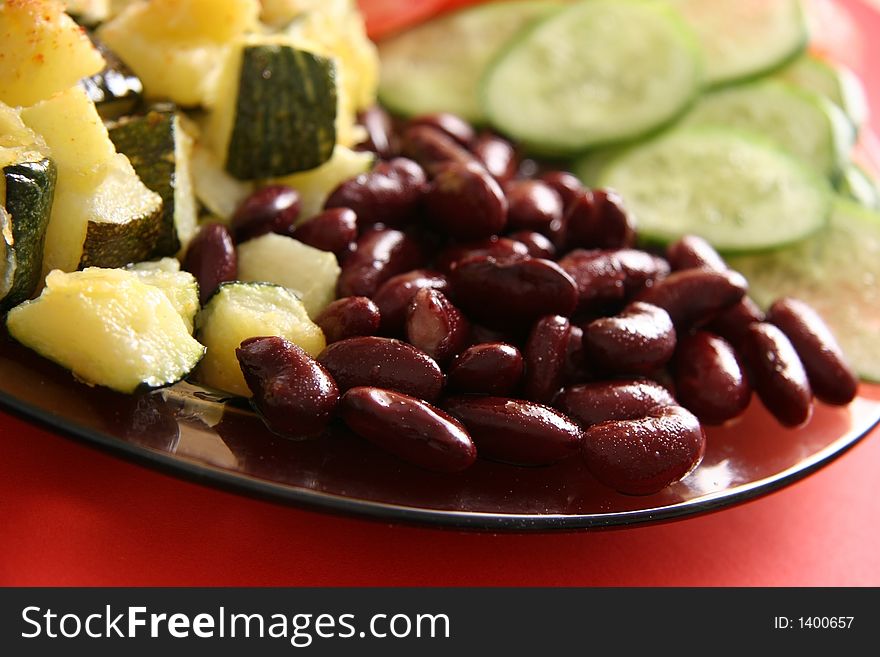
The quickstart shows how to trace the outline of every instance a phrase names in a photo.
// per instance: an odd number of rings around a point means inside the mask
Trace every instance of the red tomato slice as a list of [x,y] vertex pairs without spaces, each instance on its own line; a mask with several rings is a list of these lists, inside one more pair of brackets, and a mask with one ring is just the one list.
[[365,16],[369,35],[372,39],[377,40],[429,19],[441,13],[472,4],[477,4],[483,0],[359,0],[359,5]]

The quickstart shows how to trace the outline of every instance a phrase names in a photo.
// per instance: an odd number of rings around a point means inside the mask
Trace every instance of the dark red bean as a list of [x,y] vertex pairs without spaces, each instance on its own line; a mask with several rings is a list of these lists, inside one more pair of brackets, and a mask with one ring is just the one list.
[[625,208],[621,199],[615,192],[608,190],[594,190],[580,195],[566,210],[566,239],[568,248],[622,249],[632,246],[635,241],[635,225],[632,217]]
[[341,183],[330,195],[325,203],[325,208],[348,208],[354,211],[361,229],[377,224],[392,227],[402,226],[416,217],[420,209],[426,184],[426,175],[418,164],[405,158],[396,159],[378,164],[373,170]]
[[477,319],[489,326],[507,328],[509,324],[529,324],[546,315],[570,316],[577,305],[577,287],[571,277],[553,262],[541,259],[494,258],[486,256],[477,256],[459,262],[449,276],[454,302],[470,316]]
[[599,481],[621,493],[632,495],[647,495],[655,493],[682,479],[699,465],[705,452],[706,438],[697,418],[682,407],[662,407],[646,418],[605,422],[589,428],[585,433],[583,454],[589,470]]
[[349,338],[374,335],[378,332],[380,324],[380,312],[376,304],[367,297],[344,297],[331,303],[315,318],[315,322],[322,330],[328,343],[332,343]]
[[357,236],[357,216],[350,208],[333,208],[324,211],[297,226],[290,236],[308,245],[321,250],[332,252],[341,258],[354,249]]
[[792,343],[780,329],[770,323],[756,323],[749,327],[738,347],[750,372],[753,385],[760,398],[766,407],[783,426],[796,427],[807,422],[812,415],[812,391],[802,363]]
[[402,135],[401,146],[401,152],[422,166],[426,173],[431,177],[435,176],[439,170],[450,163],[466,164],[470,163],[478,164],[477,160],[473,154],[455,140],[444,133],[432,127],[423,125],[408,127]]
[[669,266],[663,259],[639,250],[627,249],[608,251],[597,250],[591,251],[578,249],[569,253],[559,261],[560,267],[568,273],[576,282],[579,294],[579,305],[582,310],[595,310],[609,303],[622,301],[631,298],[646,288],[669,275]]
[[403,332],[408,308],[419,289],[430,288],[446,293],[449,287],[448,279],[441,272],[425,269],[416,269],[405,273],[399,274],[387,280],[378,290],[373,297],[381,315],[381,331],[387,335],[397,335]]
[[563,203],[561,197],[548,184],[534,180],[515,180],[508,183],[504,189],[508,204],[508,227],[512,230],[531,230],[541,232],[549,232],[552,224],[562,221]]
[[767,320],[782,330],[789,339],[797,352],[805,368],[812,390],[819,399],[832,405],[846,405],[856,397],[858,386],[858,378],[846,359],[831,331],[820,316],[806,303],[790,298],[784,298],[775,302],[768,311]]
[[675,386],[679,402],[698,417],[705,424],[719,425],[740,416],[748,406],[752,395],[751,387],[740,361],[731,345],[722,338],[707,332],[699,331],[680,340],[675,357]]
[[340,415],[349,428],[357,434],[402,459],[426,469],[442,472],[459,472],[471,466],[476,459],[477,451],[472,439],[461,423],[446,413],[417,398],[392,391],[371,387],[356,387],[346,392],[341,399]]
[[360,123],[365,129],[367,133],[367,140],[358,146],[358,150],[367,150],[375,153],[384,159],[389,159],[396,154],[397,147],[395,140],[393,122],[390,115],[381,106],[375,105],[362,112],[358,118]]
[[380,337],[357,337],[329,344],[317,359],[333,376],[341,391],[360,386],[375,386],[407,394],[429,401],[437,399],[443,387],[444,377],[437,363],[422,351],[400,340]]
[[668,313],[660,307],[640,302],[635,302],[626,307],[618,316],[596,319],[584,328],[583,344],[587,363],[594,363],[605,372],[620,374],[647,374],[664,366],[674,354],[676,343],[676,332]]
[[559,316],[548,316],[537,321],[528,339],[525,350],[525,367],[524,390],[527,399],[542,403],[550,403],[562,386],[568,352],[571,324],[567,318]]
[[552,171],[541,176],[540,180],[547,184],[557,192],[562,199],[565,210],[582,194],[586,191],[582,183],[574,174],[564,171]]
[[353,296],[363,296],[372,297],[384,282],[396,275],[420,266],[424,257],[422,247],[415,239],[400,231],[389,229],[373,229],[366,232],[358,239],[355,250],[343,262],[337,286],[338,297]]
[[428,189],[425,199],[426,216],[436,227],[456,240],[475,240],[489,237],[503,231],[507,222],[507,202],[499,185],[481,166],[471,163],[465,164],[453,163],[445,166],[437,174]]
[[452,138],[464,147],[469,147],[475,139],[475,132],[472,126],[463,119],[454,114],[443,112],[425,114],[413,118],[409,121],[408,126],[423,126],[437,130]]
[[643,379],[624,379],[620,380],[588,383],[565,388],[555,400],[555,405],[586,428],[609,421],[636,420],[647,416],[662,408],[677,404],[666,388],[655,382]]
[[726,271],[728,267],[723,259],[713,247],[703,238],[693,235],[689,235],[681,238],[667,248],[666,257],[673,271],[701,268],[711,269],[717,271]]
[[478,137],[472,145],[471,150],[475,157],[498,182],[502,184],[514,178],[519,164],[515,148],[509,141],[491,133],[484,133]]
[[568,385],[582,383],[591,379],[591,374],[587,367],[583,346],[583,330],[580,326],[572,325],[569,334],[569,338],[566,350],[566,358],[563,376],[564,383]]
[[765,321],[765,314],[750,297],[744,297],[741,301],[718,314],[707,326],[708,330],[724,338],[733,345],[737,346],[751,324]]
[[240,243],[267,233],[276,233],[284,235],[290,235],[301,211],[301,202],[299,193],[292,188],[282,185],[270,185],[257,190],[244,200],[236,210],[230,222],[230,227],[236,243]]
[[459,419],[467,429],[476,444],[481,457],[521,465],[548,465],[564,459],[578,452],[581,446],[583,433],[579,426],[555,409],[532,402],[499,397],[467,396],[455,396],[444,400],[443,407],[453,416]]
[[319,435],[328,425],[339,399],[339,391],[335,382],[327,371],[298,346],[280,337],[257,337],[243,341],[235,353],[248,386],[253,394],[252,403],[272,431],[286,437],[303,438]]
[[687,328],[709,319],[742,300],[747,290],[747,282],[740,274],[730,271],[719,272],[707,269],[690,269],[673,273],[668,277],[648,288],[638,296],[638,300],[653,304],[667,310],[677,329]]
[[453,305],[443,293],[435,289],[423,288],[416,293],[409,307],[406,323],[406,335],[409,342],[426,353],[439,363],[445,363],[466,347],[470,331],[469,323],[460,310]]
[[475,256],[484,256],[503,257],[514,256],[525,257],[530,256],[528,246],[521,242],[508,238],[494,236],[474,242],[470,242],[462,244],[454,244],[443,249],[435,258],[435,269],[448,274],[457,262]]
[[520,352],[515,346],[500,342],[475,344],[457,356],[450,365],[448,372],[449,387],[456,391],[466,393],[476,393],[501,396],[508,395],[519,385],[524,369],[524,361]]
[[237,255],[231,234],[224,225],[217,223],[205,224],[189,244],[183,264],[183,269],[193,274],[199,285],[200,302],[204,305],[221,283],[237,280]]
[[553,242],[546,236],[538,232],[525,230],[526,231],[518,231],[510,234],[509,239],[522,243],[526,246],[528,253],[531,257],[540,258],[551,260],[555,258],[556,254],[556,248]]

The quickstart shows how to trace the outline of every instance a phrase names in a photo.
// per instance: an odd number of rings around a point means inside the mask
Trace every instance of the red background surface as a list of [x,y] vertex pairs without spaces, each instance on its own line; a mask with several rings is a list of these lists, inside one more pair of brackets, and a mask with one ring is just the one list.
[[[559,585],[880,586],[880,495],[876,494],[880,464],[880,430],[874,433],[840,459],[805,480],[762,499],[716,513],[667,524],[605,531],[530,535],[486,534],[387,524],[322,514],[258,500],[184,481],[128,462],[0,411],[0,585],[389,585]],[[375,10],[374,29],[385,29],[378,10],[394,5],[394,0],[369,0]],[[863,8],[857,10],[861,23],[879,24]],[[875,70],[866,72],[872,81],[880,78]],[[397,7],[415,4],[397,1]],[[872,95],[880,85],[870,84]]]

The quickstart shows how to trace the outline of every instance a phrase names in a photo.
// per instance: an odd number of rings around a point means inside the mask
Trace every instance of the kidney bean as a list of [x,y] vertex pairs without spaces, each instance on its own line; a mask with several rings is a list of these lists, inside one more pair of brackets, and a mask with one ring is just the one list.
[[469,323],[460,310],[453,305],[441,291],[429,288],[423,288],[416,293],[409,307],[406,323],[406,338],[412,345],[426,353],[439,363],[444,363],[460,352],[466,347],[470,329]]
[[586,190],[579,178],[570,172],[562,171],[552,171],[541,176],[540,180],[550,186],[561,197],[563,204],[565,210],[583,194]]
[[346,258],[342,264],[337,286],[338,297],[351,296],[364,296],[371,297],[385,281],[398,274],[418,267],[422,262],[424,256],[421,246],[416,240],[404,233],[393,229],[372,229],[364,233],[357,241],[355,250]]
[[596,363],[603,371],[620,374],[647,374],[665,365],[674,354],[676,343],[676,332],[668,313],[660,307],[640,302],[635,302],[626,307],[618,316],[596,319],[584,328],[583,344],[587,362]]
[[612,302],[622,301],[631,297],[669,275],[669,266],[663,259],[639,250],[627,249],[608,251],[597,250],[591,251],[579,249],[571,252],[560,260],[559,264],[575,281],[578,287],[579,307],[583,310],[594,310]]
[[579,426],[555,409],[528,401],[497,397],[469,396],[455,396],[444,399],[443,408],[453,416],[459,419],[470,433],[482,457],[520,465],[548,465],[564,459],[576,453],[581,448],[583,433]]
[[551,260],[555,258],[556,254],[556,248],[553,242],[547,237],[539,232],[524,230],[509,234],[509,239],[523,244],[526,248],[529,256]]
[[271,185],[260,188],[245,199],[236,210],[230,222],[230,227],[236,243],[240,243],[261,235],[273,232],[284,235],[290,235],[301,211],[301,202],[299,193],[292,188],[282,185]]
[[473,163],[464,164],[452,163],[442,168],[431,182],[425,198],[426,217],[439,229],[456,240],[477,240],[502,232],[506,225],[508,209],[507,202],[499,185],[481,166]]
[[627,212],[619,195],[609,190],[594,190],[590,192],[586,191],[567,207],[566,230],[566,240],[568,248],[585,248],[620,249],[632,246],[635,241],[635,225],[632,216]]
[[327,426],[336,407],[339,397],[338,387],[328,372],[302,349],[281,337],[257,337],[243,341],[235,353],[248,386],[253,394],[252,403],[272,431],[286,437],[303,438],[319,435]]
[[541,232],[548,232],[552,224],[562,221],[563,205],[561,197],[547,184],[536,180],[515,180],[508,183],[504,188],[508,204],[508,227],[513,230],[531,230]]
[[741,363],[732,346],[722,338],[704,331],[700,331],[680,339],[675,356],[674,378],[679,402],[698,417],[704,424],[719,425],[740,416],[748,407],[752,394],[751,388]]
[[586,428],[609,421],[636,420],[647,416],[662,408],[676,405],[676,401],[666,388],[655,382],[644,379],[624,379],[620,380],[587,383],[564,388],[553,404]]
[[758,323],[750,325],[738,347],[743,358],[752,375],[752,383],[758,395],[766,407],[784,426],[797,427],[807,422],[812,414],[812,391],[802,363],[792,343],[780,329],[770,323]]
[[476,158],[497,181],[502,184],[514,178],[517,172],[518,164],[518,158],[514,147],[509,141],[491,133],[482,133],[471,146],[471,151]]
[[354,211],[361,229],[377,224],[392,227],[398,227],[407,223],[415,217],[420,209],[426,184],[426,175],[418,164],[406,158],[396,158],[388,162],[379,163],[372,171],[361,174],[340,184],[330,195],[325,203],[325,209],[344,207]]
[[453,139],[463,146],[468,147],[472,144],[476,136],[473,127],[467,122],[458,116],[450,113],[442,112],[419,115],[413,118],[408,122],[408,126],[424,126],[439,131],[444,134]]
[[747,282],[740,274],[730,271],[719,272],[707,269],[690,269],[673,273],[642,292],[636,299],[661,307],[667,311],[678,329],[691,327],[702,321],[707,320],[742,300],[747,290]]
[[297,226],[291,234],[293,238],[320,250],[332,252],[340,259],[354,249],[357,236],[357,216],[350,208],[333,208],[324,211]]
[[444,383],[443,375],[437,363],[422,351],[402,341],[388,338],[368,336],[352,338],[329,344],[317,359],[333,376],[341,391],[360,386],[375,386],[407,394],[430,401],[439,397]]
[[424,288],[431,288],[446,293],[449,286],[448,279],[441,272],[425,269],[416,269],[395,276],[387,280],[378,290],[372,298],[379,309],[381,317],[381,329],[384,334],[391,335],[402,334],[409,305],[418,291]]
[[530,255],[527,244],[508,238],[494,236],[478,241],[451,245],[442,250],[435,258],[435,268],[444,273],[449,273],[457,262],[475,256],[489,256],[498,257],[517,256],[525,258]]
[[819,399],[832,405],[845,405],[851,402],[857,394],[858,380],[831,331],[820,316],[808,305],[798,300],[790,298],[784,298],[775,302],[768,311],[767,321],[781,329],[790,340],[805,368],[812,390]]
[[526,398],[541,403],[550,403],[562,386],[571,330],[571,323],[567,318],[559,316],[549,316],[541,319],[536,323],[528,339],[525,350],[525,369],[524,390]]
[[357,434],[402,459],[429,470],[452,473],[461,471],[471,466],[476,459],[477,451],[472,439],[462,424],[445,412],[417,398],[396,392],[372,387],[357,387],[349,390],[343,395],[340,405],[340,415],[349,428]]
[[568,342],[566,348],[566,356],[563,374],[563,380],[566,385],[585,382],[591,378],[591,374],[588,370],[584,353],[583,344],[583,330],[580,326],[572,325],[570,329]]
[[459,262],[450,275],[450,282],[454,300],[468,315],[482,321],[489,326],[507,328],[508,324],[528,324],[545,315],[571,316],[577,304],[577,288],[571,277],[552,261],[540,259],[494,258],[487,256],[475,256]]
[[417,162],[430,177],[436,176],[439,170],[450,163],[457,163],[463,165],[470,163],[478,164],[475,156],[453,138],[435,128],[423,125],[418,125],[407,128],[402,135],[401,146],[401,152],[406,156]]
[[334,343],[348,338],[374,335],[378,332],[380,324],[380,311],[376,304],[367,297],[357,297],[353,296],[339,299],[331,303],[315,318],[315,322],[322,330],[328,343]]
[[396,154],[397,148],[395,141],[393,122],[390,115],[380,106],[374,105],[361,113],[358,118],[359,123],[363,126],[367,133],[367,140],[358,146],[358,150],[364,150],[374,152],[380,157],[384,159],[392,158]]
[[687,410],[676,406],[660,407],[645,418],[604,422],[587,429],[584,439],[583,456],[591,473],[602,483],[622,493],[632,495],[647,495],[655,493],[683,478],[699,465],[705,452],[706,438],[697,418]]
[[477,393],[502,396],[510,394],[520,382],[524,369],[524,361],[520,352],[515,346],[501,342],[475,344],[462,352],[453,360],[448,370],[448,382],[451,389],[465,393]]
[[674,271],[701,268],[711,269],[717,271],[726,271],[728,268],[722,257],[718,253],[705,239],[694,235],[687,235],[667,247],[666,258]]
[[715,316],[707,326],[708,330],[724,338],[733,345],[737,346],[751,324],[765,321],[765,314],[750,297],[744,297],[741,301]]
[[237,279],[237,256],[232,237],[224,224],[212,223],[203,226],[189,244],[183,263],[183,269],[193,274],[199,285],[200,302],[203,306],[221,283]]

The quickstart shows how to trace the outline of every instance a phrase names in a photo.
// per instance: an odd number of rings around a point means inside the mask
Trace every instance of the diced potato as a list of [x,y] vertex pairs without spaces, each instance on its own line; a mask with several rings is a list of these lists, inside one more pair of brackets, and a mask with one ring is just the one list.
[[57,0],[7,0],[0,4],[0,101],[12,106],[27,106],[49,98],[54,94],[70,87],[82,78],[100,72],[105,66],[104,59],[81,28],[65,13],[63,4]]
[[200,308],[198,283],[191,273],[180,270],[179,262],[173,258],[165,258],[161,260],[134,264],[127,268],[137,275],[142,282],[160,289],[169,299],[184,321],[191,334],[194,329],[195,317]]
[[249,240],[238,247],[238,263],[239,279],[243,281],[266,282],[284,286],[298,295],[310,317],[315,317],[330,303],[335,299],[335,292],[340,269],[334,254],[316,249],[286,236],[271,233]]

